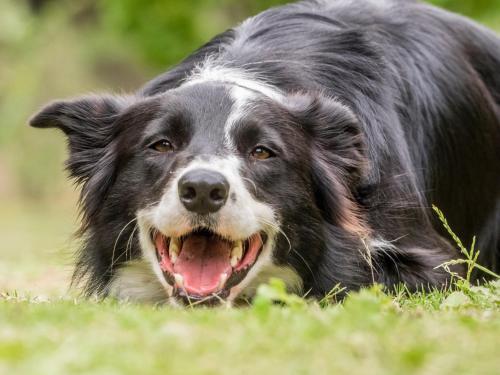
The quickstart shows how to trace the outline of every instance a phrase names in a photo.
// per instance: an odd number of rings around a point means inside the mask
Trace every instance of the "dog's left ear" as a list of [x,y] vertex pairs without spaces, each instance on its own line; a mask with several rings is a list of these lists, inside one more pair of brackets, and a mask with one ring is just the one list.
[[339,225],[352,232],[360,233],[365,230],[359,215],[359,210],[354,198],[355,191],[366,173],[368,163],[367,162],[364,139],[358,119],[350,109],[333,98],[327,97],[321,94],[299,93],[288,98],[288,105],[303,126],[311,141],[311,149],[312,177],[318,206],[323,212],[325,219],[332,224]]

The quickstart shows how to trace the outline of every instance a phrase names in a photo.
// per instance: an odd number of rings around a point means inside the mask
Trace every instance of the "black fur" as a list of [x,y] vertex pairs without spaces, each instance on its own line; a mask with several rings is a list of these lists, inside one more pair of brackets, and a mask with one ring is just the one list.
[[[322,296],[338,282],[352,290],[376,281],[391,286],[404,281],[412,290],[421,286],[439,286],[447,283],[449,275],[437,266],[459,256],[430,209],[431,203],[440,207],[459,236],[466,242],[477,234],[482,264],[498,272],[500,263],[500,40],[494,33],[462,17],[413,1],[357,1],[307,1],[266,11],[233,30],[222,33],[171,70],[150,82],[134,96],[118,100],[114,97],[88,98],[49,105],[30,121],[34,127],[59,127],[68,135],[70,154],[68,170],[83,185],[84,241],[75,275],[86,280],[87,294],[104,292],[115,270],[127,260],[140,257],[139,243],[130,223],[136,210],[157,200],[169,178],[169,172],[185,164],[196,154],[223,152],[216,129],[227,116],[231,105],[225,89],[216,85],[202,89],[178,88],[193,69],[208,57],[226,67],[247,71],[288,94],[286,104],[263,100],[256,104],[250,117],[233,129],[243,160],[256,139],[267,140],[277,148],[281,157],[258,168],[247,161],[242,173],[257,185],[256,198],[277,207],[293,252],[284,236],[278,237],[275,253],[275,263],[291,265],[298,271],[311,295]],[[144,135],[167,131],[183,151],[161,162],[148,153]],[[390,240],[393,246],[373,247],[370,260],[364,251],[370,238]],[[132,245],[127,250],[127,241],[132,235]],[[157,124],[168,123],[168,130]]]

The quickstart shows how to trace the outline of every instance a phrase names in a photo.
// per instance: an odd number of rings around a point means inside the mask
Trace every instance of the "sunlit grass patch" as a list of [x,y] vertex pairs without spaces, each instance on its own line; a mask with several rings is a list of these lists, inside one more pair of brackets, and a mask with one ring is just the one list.
[[500,287],[499,283],[488,285],[487,304],[473,300],[450,306],[447,300],[452,294],[434,292],[424,295],[387,295],[379,286],[351,294],[341,303],[321,307],[319,303],[288,296],[276,280],[266,288],[261,288],[256,304],[248,308],[234,309],[212,309],[200,308],[181,310],[156,306],[136,305],[111,301],[100,302],[69,299],[44,301],[17,296],[4,295],[0,299],[0,373],[44,373],[57,374],[80,373],[132,374],[143,373],[197,373],[220,374],[251,373],[303,373],[438,374],[496,374],[500,364],[497,351],[500,340]]

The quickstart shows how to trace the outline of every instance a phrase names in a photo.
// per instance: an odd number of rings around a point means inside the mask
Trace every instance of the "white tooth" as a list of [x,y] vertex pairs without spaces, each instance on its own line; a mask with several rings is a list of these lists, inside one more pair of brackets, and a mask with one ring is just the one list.
[[170,241],[169,248],[169,256],[172,263],[173,264],[175,263],[178,257],[180,250],[180,241],[178,237],[172,237]]
[[228,278],[228,274],[227,273],[223,273],[220,278],[218,286],[217,290],[218,289],[222,289]]
[[234,267],[238,264],[242,257],[243,253],[243,244],[241,240],[240,240],[236,242],[235,245],[232,250],[231,254],[231,258],[230,262],[232,267]]
[[179,274],[175,273],[174,276],[175,281],[178,287],[184,289],[183,278],[183,276]]

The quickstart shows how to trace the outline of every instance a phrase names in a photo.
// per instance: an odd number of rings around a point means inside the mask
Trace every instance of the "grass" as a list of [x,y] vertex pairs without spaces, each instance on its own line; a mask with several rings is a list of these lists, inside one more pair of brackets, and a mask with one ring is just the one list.
[[40,301],[5,295],[0,303],[0,320],[3,324],[0,334],[0,373],[91,374],[185,373],[224,374],[255,373],[332,374],[337,373],[360,374],[497,374],[500,367],[498,348],[500,341],[500,282],[476,293],[484,293],[481,302],[470,299],[452,299],[439,291],[430,294],[387,296],[377,287],[351,295],[343,304],[321,307],[316,303],[303,301],[281,306],[272,303],[268,291],[261,293],[254,307],[242,309],[208,309],[176,310],[171,308],[122,304],[111,301],[102,303],[68,300]]
[[179,310],[173,308],[106,301],[102,302],[81,300],[65,292],[67,277],[67,244],[64,238],[75,225],[66,219],[72,201],[63,206],[19,209],[4,201],[0,214],[3,242],[0,283],[0,374],[139,374],[199,373],[208,374],[270,373],[317,374],[345,373],[352,374],[498,374],[500,367],[498,348],[500,344],[500,281],[479,287],[473,285],[465,279],[457,279],[455,290],[409,293],[402,287],[390,296],[377,287],[352,294],[341,304],[335,304],[335,294],[341,290],[340,285],[323,301],[313,302],[286,293],[282,283],[276,279],[260,288],[253,307],[238,309],[217,308],[212,310],[203,308]]

